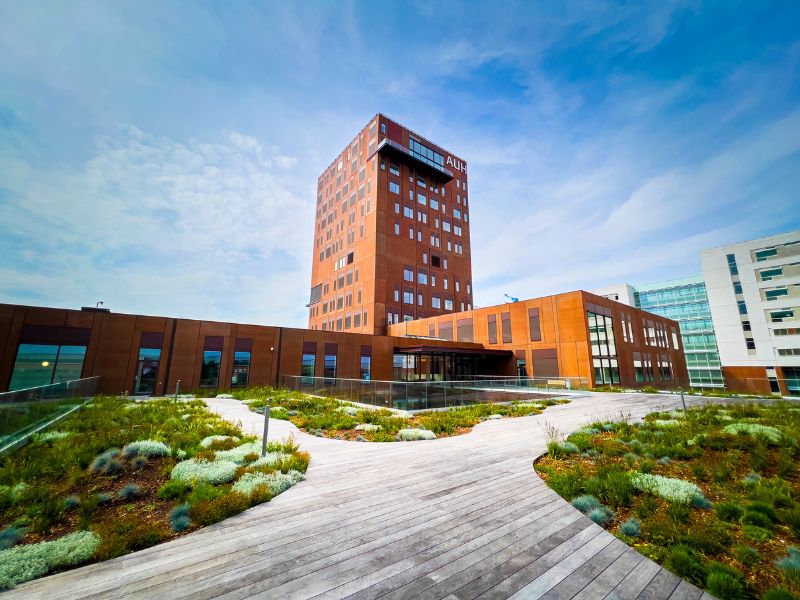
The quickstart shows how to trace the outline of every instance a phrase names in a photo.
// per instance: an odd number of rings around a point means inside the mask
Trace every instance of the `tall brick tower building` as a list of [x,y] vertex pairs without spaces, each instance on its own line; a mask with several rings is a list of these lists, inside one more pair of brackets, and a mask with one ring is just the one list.
[[353,139],[318,178],[312,275],[309,309],[309,329],[384,334],[388,324],[473,309],[469,222],[469,196],[466,161],[379,113]]

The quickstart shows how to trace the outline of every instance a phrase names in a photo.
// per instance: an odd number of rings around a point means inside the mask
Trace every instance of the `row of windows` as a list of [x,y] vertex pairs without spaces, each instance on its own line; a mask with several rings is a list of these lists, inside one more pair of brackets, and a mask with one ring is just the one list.
[[323,320],[320,328],[324,331],[340,331],[352,329],[357,329],[368,326],[368,311],[364,309],[363,313],[360,311],[337,316],[335,319]]
[[[301,377],[310,379],[315,377],[316,369],[316,354],[308,353],[303,353],[301,360]],[[337,377],[337,355],[333,354],[325,354],[323,362],[323,377],[333,379]],[[361,355],[359,363],[360,371],[360,379],[367,381],[371,380],[371,355]]]

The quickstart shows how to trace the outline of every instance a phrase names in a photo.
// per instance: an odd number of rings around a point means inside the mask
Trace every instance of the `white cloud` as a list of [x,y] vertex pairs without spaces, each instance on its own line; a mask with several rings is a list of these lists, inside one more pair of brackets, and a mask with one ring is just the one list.
[[33,297],[46,304],[76,306],[103,299],[112,310],[243,321],[303,324],[305,312],[301,302],[308,287],[313,205],[296,181],[286,176],[286,167],[295,164],[288,156],[272,156],[276,168],[265,167],[260,143],[253,137],[233,132],[223,141],[210,142],[195,140],[183,143],[128,127],[98,138],[96,154],[79,169],[41,170],[6,155],[0,156],[0,167],[10,199],[0,205],[0,222],[11,224],[11,236],[0,242],[4,258],[0,271],[4,300],[14,302]]

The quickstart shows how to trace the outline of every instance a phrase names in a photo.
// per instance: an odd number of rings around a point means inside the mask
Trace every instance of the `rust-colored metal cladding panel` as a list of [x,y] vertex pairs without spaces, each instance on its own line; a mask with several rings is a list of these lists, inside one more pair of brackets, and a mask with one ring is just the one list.
[[741,366],[737,367],[722,367],[726,390],[727,389],[731,391],[756,394],[770,395],[771,391],[766,368],[762,367]]
[[470,252],[469,193],[466,161],[383,115],[377,114],[328,167],[318,180],[311,288],[309,298],[309,330],[384,334],[389,323],[472,309],[472,277]]
[[[670,335],[679,331],[677,322],[584,292],[579,291],[487,307],[440,317],[433,317],[389,326],[388,333],[393,336],[431,336],[456,340],[463,331],[476,343],[487,348],[512,350],[527,375],[537,377],[579,377],[596,386],[596,366],[602,367],[604,358],[609,358],[609,368],[612,364],[619,372],[612,383],[627,385],[640,385],[647,383],[660,387],[688,386],[688,374],[679,335]],[[588,311],[595,311],[609,317],[614,338],[613,363],[610,356],[594,356],[596,347],[590,337]],[[650,357],[653,367],[653,381],[638,381],[634,353]],[[643,321],[664,333],[652,341],[644,335]],[[510,365],[508,374],[517,374],[516,365]],[[471,320],[472,328],[466,324]]]

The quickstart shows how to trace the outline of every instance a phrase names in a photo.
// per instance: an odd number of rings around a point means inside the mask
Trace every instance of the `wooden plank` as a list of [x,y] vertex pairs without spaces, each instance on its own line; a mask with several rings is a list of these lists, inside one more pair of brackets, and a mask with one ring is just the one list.
[[665,600],[671,596],[681,581],[679,577],[662,568],[644,590],[637,596],[637,600]]

